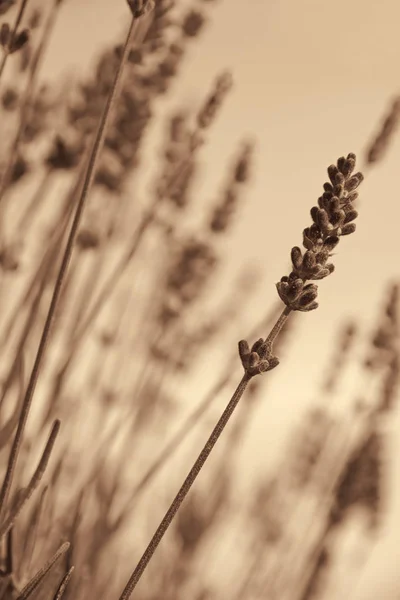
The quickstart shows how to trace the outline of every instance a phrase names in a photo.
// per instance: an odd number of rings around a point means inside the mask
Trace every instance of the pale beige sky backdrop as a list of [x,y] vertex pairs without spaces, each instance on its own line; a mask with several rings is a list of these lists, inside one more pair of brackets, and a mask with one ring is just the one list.
[[[255,179],[230,244],[229,258],[231,269],[252,260],[266,272],[261,287],[260,303],[265,308],[275,300],[275,282],[286,272],[290,248],[301,243],[301,232],[309,223],[309,210],[319,196],[326,177],[326,167],[342,154],[354,151],[361,156],[363,147],[377,126],[390,98],[400,90],[400,3],[396,0],[335,0],[222,0],[209,7],[210,21],[199,42],[193,43],[179,83],[167,102],[167,106],[180,101],[199,102],[217,73],[227,67],[234,71],[235,87],[214,129],[203,161],[207,176],[199,185],[199,195],[208,198],[221,180],[227,163],[243,135],[257,135],[258,151]],[[398,225],[400,216],[398,181],[400,162],[400,134],[383,165],[369,176],[363,184],[357,233],[341,242],[335,261],[336,273],[320,285],[320,309],[304,316],[298,330],[299,338],[286,362],[274,376],[278,394],[269,394],[264,419],[254,423],[254,465],[264,440],[277,444],[297,414],[312,398],[313,385],[322,378],[318,370],[343,317],[356,315],[366,327],[375,315],[388,280],[400,276],[397,254]],[[114,39],[128,23],[129,11],[123,0],[67,0],[46,66],[46,73],[54,75],[60,72],[60,58],[77,73],[86,69],[95,53],[106,41]],[[368,576],[361,584],[356,600],[390,599],[400,556],[400,480],[398,461],[393,470],[396,487],[387,535],[372,559]],[[399,422],[393,425],[393,437],[398,436]],[[247,246],[247,254],[243,257],[243,245]]]

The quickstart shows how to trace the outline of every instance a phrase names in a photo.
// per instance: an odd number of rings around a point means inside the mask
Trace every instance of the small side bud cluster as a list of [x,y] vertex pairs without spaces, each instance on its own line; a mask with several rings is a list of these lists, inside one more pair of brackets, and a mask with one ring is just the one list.
[[336,165],[332,165],[328,168],[329,182],[324,184],[324,192],[318,200],[318,205],[311,208],[312,225],[303,231],[303,245],[306,250],[304,253],[299,247],[294,247],[291,252],[291,257],[293,269],[289,276],[284,276],[277,284],[278,293],[283,302],[292,310],[309,311],[319,307],[316,301],[318,290],[317,285],[306,281],[323,279],[334,271],[334,265],[328,261],[341,236],[353,233],[356,228],[354,221],[358,215],[357,211],[353,208],[353,203],[358,197],[357,188],[363,180],[363,176],[360,172],[353,174],[356,162],[355,154],[349,154],[345,157],[339,158]]
[[248,342],[244,340],[239,341],[239,353],[244,370],[249,377],[252,377],[258,374],[269,371],[278,365],[279,361],[277,357],[272,355],[270,345],[267,344],[266,341],[261,338],[257,341],[256,341],[250,349]]

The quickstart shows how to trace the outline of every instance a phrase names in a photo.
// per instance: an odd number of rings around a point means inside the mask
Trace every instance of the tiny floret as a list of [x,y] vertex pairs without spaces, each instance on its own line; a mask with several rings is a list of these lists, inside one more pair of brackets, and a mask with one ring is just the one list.
[[239,341],[239,353],[245,373],[250,377],[252,377],[256,375],[273,369],[280,363],[277,357],[272,355],[270,346],[261,338],[257,341],[256,341],[250,349],[248,342],[244,340]]

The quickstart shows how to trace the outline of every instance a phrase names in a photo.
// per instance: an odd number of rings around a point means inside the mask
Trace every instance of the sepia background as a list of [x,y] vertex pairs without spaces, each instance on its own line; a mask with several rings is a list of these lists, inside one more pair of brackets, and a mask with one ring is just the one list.
[[[352,151],[365,178],[360,190],[356,233],[343,239],[334,255],[335,273],[319,284],[319,310],[296,315],[278,352],[280,367],[260,377],[263,381],[254,392],[256,406],[240,405],[230,424],[232,436],[210,459],[210,471],[196,483],[208,499],[218,480],[230,472],[230,496],[222,513],[222,525],[214,522],[203,549],[177,578],[189,598],[275,598],[265,583],[239,591],[255,554],[261,554],[256,542],[242,538],[250,526],[244,515],[255,515],[258,487],[274,473],[286,481],[297,433],[314,407],[327,411],[343,424],[344,440],[358,414],[353,406],[376,404],[386,371],[368,370],[364,364],[392,286],[399,281],[397,254],[399,211],[397,188],[400,153],[400,131],[394,131],[381,160],[368,164],[367,152],[398,94],[399,4],[394,0],[380,2],[305,0],[178,0],[174,9],[179,16],[192,9],[204,14],[204,25],[188,42],[178,71],[152,104],[152,118],[140,140],[139,162],[131,167],[121,190],[95,183],[83,228],[102,232],[115,213],[113,197],[121,197],[130,210],[115,216],[118,240],[92,264],[84,257],[64,309],[60,307],[55,338],[50,346],[43,382],[37,389],[36,406],[52,387],[50,371],[62,362],[80,291],[89,296],[107,265],[119,255],[150,203],[156,179],[163,167],[166,125],[172,113],[193,116],[200,110],[218,75],[230,70],[234,82],[197,152],[189,192],[190,208],[184,218],[160,214],[172,230],[195,233],[221,195],[242,143],[254,144],[249,179],[240,191],[232,225],[214,242],[219,264],[187,322],[190,331],[216,314],[225,327],[201,351],[193,366],[176,374],[143,356],[154,342],[179,343],[186,329],[177,329],[171,339],[151,322],[164,290],[162,282],[175,241],[167,237],[159,247],[155,234],[126,274],[87,333],[94,338],[112,331],[122,313],[125,319],[118,334],[118,353],[96,371],[96,361],[104,358],[91,338],[52,410],[62,423],[58,450],[71,448],[71,478],[79,465],[103,460],[99,423],[106,429],[105,418],[129,422],[129,403],[145,396],[148,383],[168,384],[164,408],[154,407],[154,416],[142,415],[138,446],[133,445],[124,465],[125,499],[129,504],[129,484],[140,480],[140,468],[152,463],[167,441],[205,397],[228,361],[232,378],[197,421],[196,426],[135,506],[118,552],[108,551],[106,563],[119,562],[114,574],[121,588],[235,387],[243,372],[238,358],[232,361],[238,339],[266,337],[270,330],[256,328],[269,309],[279,306],[275,283],[288,272],[291,248],[302,243],[302,230],[311,223],[309,211],[321,194],[327,167]],[[398,567],[400,540],[400,422],[395,388],[391,411],[380,419],[378,429],[384,440],[381,462],[379,525],[371,532],[354,509],[341,533],[333,536],[331,571],[314,595],[295,595],[298,583],[274,589],[280,600],[400,598]],[[41,138],[26,152],[34,161],[58,132],[64,134],[63,108],[74,101],[73,87],[93,79],[101,53],[123,42],[131,11],[125,2],[62,0],[38,75],[59,96],[46,126],[46,143]],[[30,221],[22,218],[42,177],[38,166],[11,186],[1,227],[6,244],[24,255],[20,268],[5,273],[1,293],[5,325],[36,259],[48,247],[47,229],[61,194],[67,194],[71,169],[51,183],[35,227],[36,239],[20,246]],[[335,369],[338,343],[349,322],[357,329],[352,348],[345,356],[338,383],[328,391],[326,381]],[[154,579],[160,579],[160,564],[167,563],[166,576],[175,581],[171,564],[179,563],[179,553],[168,542],[154,555]],[[99,420],[92,416],[100,395],[112,389],[114,398]],[[24,378],[28,375],[39,333],[36,324],[25,353]],[[12,88],[18,54],[10,55],[1,86]],[[296,540],[278,556],[301,560],[303,532]],[[305,493],[309,531],[324,500],[310,500]],[[285,510],[286,487],[282,487],[282,521],[296,521],[296,501]],[[12,139],[12,118],[4,123],[3,164]],[[53,2],[32,0],[32,6],[48,14]],[[46,292],[38,313],[43,320],[50,295]],[[177,36],[173,27],[164,34],[169,44]],[[70,401],[74,416],[69,423],[65,403]],[[160,593],[143,591],[143,598],[161,598]],[[203,580],[218,591],[200,591]],[[35,439],[33,424],[25,459]],[[16,402],[16,389],[10,386],[10,402]],[[235,422],[245,424],[235,439]],[[83,451],[85,437],[94,455]],[[31,45],[43,25],[31,32]],[[268,569],[261,559],[259,569],[268,576]],[[40,422],[40,406],[31,423]],[[305,427],[304,440],[315,435]],[[10,333],[9,348],[15,349],[15,340]],[[141,585],[152,587],[149,576]],[[144,367],[146,375],[132,376]]]

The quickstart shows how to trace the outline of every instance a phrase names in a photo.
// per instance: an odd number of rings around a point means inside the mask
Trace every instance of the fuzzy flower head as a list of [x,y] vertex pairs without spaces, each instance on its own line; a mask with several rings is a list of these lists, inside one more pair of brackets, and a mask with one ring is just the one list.
[[289,276],[284,276],[277,284],[277,291],[282,300],[291,310],[308,311],[315,309],[319,305],[316,301],[318,290],[317,284],[305,282],[322,279],[332,273],[334,269],[334,265],[328,261],[341,236],[348,235],[354,232],[356,228],[354,221],[358,215],[352,204],[358,197],[357,188],[363,180],[363,176],[360,172],[353,174],[357,158],[351,153],[344,157],[339,158],[336,165],[332,165],[327,169],[330,181],[324,184],[324,192],[318,200],[318,205],[311,208],[312,225],[303,231],[303,244],[305,252],[298,247],[292,248],[291,255],[293,269]]

